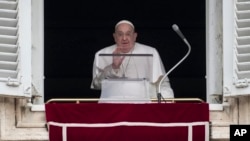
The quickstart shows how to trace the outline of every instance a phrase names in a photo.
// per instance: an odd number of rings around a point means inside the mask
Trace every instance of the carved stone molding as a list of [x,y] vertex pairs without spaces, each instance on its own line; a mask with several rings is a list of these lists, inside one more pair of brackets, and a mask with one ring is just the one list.
[[1,96],[0,101],[0,123],[1,127],[0,134],[0,141],[8,140],[19,141],[24,141],[28,140],[30,141],[34,140],[39,141],[48,141],[48,132],[46,128],[45,127],[45,113],[43,112],[31,112],[29,108],[25,107],[26,104],[25,99],[3,98]]

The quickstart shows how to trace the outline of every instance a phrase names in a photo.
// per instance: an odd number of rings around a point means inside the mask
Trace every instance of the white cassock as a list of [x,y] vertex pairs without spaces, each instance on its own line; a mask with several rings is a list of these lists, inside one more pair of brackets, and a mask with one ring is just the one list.
[[[112,69],[112,56],[110,57],[101,57],[100,59],[100,54],[112,54],[115,49],[118,46],[114,45],[101,49],[95,55],[95,57],[93,67],[93,79],[91,84],[91,88],[94,89],[101,89],[102,87],[102,81],[106,78],[119,78],[123,77],[130,78],[146,78],[150,83],[149,90],[150,98],[156,98],[157,96],[157,91],[159,79],[165,74],[165,69],[162,62],[160,57],[159,54],[155,48],[145,45],[136,42],[133,51],[127,54],[145,54],[153,56],[151,57],[141,57],[125,56],[125,57],[120,68],[116,70]],[[161,93],[164,99],[165,98],[173,98],[174,94],[172,89],[170,85],[168,77],[166,77],[161,86]],[[130,88],[125,89],[129,91]]]

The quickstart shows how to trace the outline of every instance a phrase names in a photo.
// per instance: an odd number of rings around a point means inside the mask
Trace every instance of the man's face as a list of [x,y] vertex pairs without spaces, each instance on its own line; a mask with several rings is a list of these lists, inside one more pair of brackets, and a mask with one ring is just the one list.
[[118,25],[116,29],[115,28],[115,33],[113,34],[115,42],[116,42],[117,46],[118,47],[119,47],[121,52],[124,53],[128,53],[134,46],[136,40],[137,34],[136,32],[135,34],[133,27],[130,25],[125,23],[121,23],[123,24]]

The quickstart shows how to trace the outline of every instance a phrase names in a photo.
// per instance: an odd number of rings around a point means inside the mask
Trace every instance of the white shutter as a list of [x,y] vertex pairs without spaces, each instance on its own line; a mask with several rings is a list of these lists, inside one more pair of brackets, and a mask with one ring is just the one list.
[[9,1],[1,0],[0,3],[0,96],[28,97],[32,96],[31,95],[31,0],[13,0]]
[[[250,0],[229,0],[231,1],[224,0],[225,3],[223,4],[224,8],[224,13],[230,10],[230,4],[232,11],[232,15],[224,14],[223,21],[224,19],[223,29],[224,43],[223,47],[224,53],[224,91],[225,96],[233,96],[246,95],[250,95],[250,85],[249,87],[250,81]],[[229,24],[229,18],[234,20]],[[232,30],[227,28],[231,26]],[[226,31],[229,30],[230,32]],[[229,66],[232,65],[232,67]]]

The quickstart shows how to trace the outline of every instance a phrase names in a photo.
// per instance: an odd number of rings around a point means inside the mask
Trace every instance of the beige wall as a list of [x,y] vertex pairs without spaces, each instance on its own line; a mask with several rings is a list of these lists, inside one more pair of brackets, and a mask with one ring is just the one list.
[[[48,140],[48,133],[47,128],[45,128],[46,121],[45,119],[45,115],[44,111],[31,111],[31,107],[28,107],[25,99],[20,99],[6,98],[0,97],[0,123],[1,127],[0,134],[0,141],[9,140],[17,141],[26,140],[32,140],[43,141]],[[219,109],[218,110],[214,109],[210,110],[210,120],[211,124],[210,131],[210,135],[211,141],[220,141],[229,140],[229,125],[237,123],[244,124],[249,124],[250,118],[249,114],[250,112],[249,103],[250,105],[250,96],[246,97],[242,97],[234,99],[228,99],[228,105],[224,106],[223,110]]]

